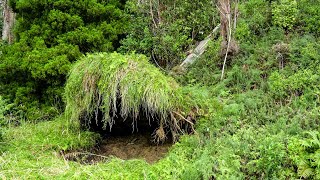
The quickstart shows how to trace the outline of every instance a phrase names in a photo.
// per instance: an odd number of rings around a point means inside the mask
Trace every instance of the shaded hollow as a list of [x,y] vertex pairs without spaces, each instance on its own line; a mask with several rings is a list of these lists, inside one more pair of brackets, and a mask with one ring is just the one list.
[[[136,120],[130,116],[126,119],[122,118],[119,113],[116,114],[115,123],[110,127],[109,123],[104,128],[103,117],[103,113],[99,110],[97,115],[91,116],[97,118],[89,119],[82,119],[82,128],[99,133],[102,137],[102,141],[97,146],[93,148],[89,154],[83,153],[84,154],[71,153],[66,155],[70,158],[71,157],[70,154],[75,154],[79,157],[72,157],[71,160],[87,163],[93,163],[105,160],[105,157],[114,156],[124,160],[133,159],[144,159],[149,163],[153,163],[164,157],[173,143],[170,135],[166,135],[167,139],[160,143],[155,142],[155,133],[159,126],[159,118],[156,116],[150,118],[142,109]],[[169,132],[169,130],[165,128],[165,132]],[[89,116],[83,116],[84,118]],[[119,109],[116,111],[119,112]],[[120,107],[120,103],[118,107]]]
[[[80,118],[80,122],[82,130],[88,130],[99,133],[103,138],[115,137],[128,136],[135,134],[139,134],[143,135],[150,136],[149,138],[150,142],[156,143],[155,139],[154,139],[156,131],[159,129],[160,124],[160,120],[159,116],[155,115],[150,115],[141,108],[137,117],[131,117],[123,118],[120,113],[121,106],[120,99],[117,102],[117,109],[115,110],[116,114],[113,115],[112,124],[103,122],[104,118],[104,113],[100,110],[96,111],[98,112],[92,116],[86,115],[86,113]],[[168,133],[170,133],[170,129],[166,127],[163,127],[164,132],[166,132],[166,140],[168,136]],[[108,113],[111,114],[113,110]]]

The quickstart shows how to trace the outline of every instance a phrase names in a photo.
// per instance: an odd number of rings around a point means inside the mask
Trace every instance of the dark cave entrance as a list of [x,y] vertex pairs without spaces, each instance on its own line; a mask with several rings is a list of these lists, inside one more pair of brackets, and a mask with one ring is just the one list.
[[[163,142],[157,143],[155,141],[155,132],[159,127],[159,118],[156,116],[149,116],[141,109],[138,117],[135,121],[131,116],[124,120],[118,113],[115,117],[114,123],[110,129],[109,123],[104,130],[102,121],[103,117],[103,113],[100,110],[94,118],[89,121],[81,120],[82,128],[101,134],[102,139],[96,146],[91,149],[88,156],[86,158],[85,153],[80,154],[81,158],[69,158],[67,159],[79,161],[86,163],[93,163],[105,160],[107,157],[114,156],[124,160],[135,159],[144,159],[149,163],[153,163],[164,157],[173,143],[169,130],[165,128],[166,135],[167,139]],[[74,154],[78,154],[73,152],[72,152]]]
[[[99,110],[96,115],[95,113],[90,120],[86,119],[82,119],[80,122],[82,129],[84,129],[99,133],[103,138],[114,137],[129,136],[134,134],[138,134],[149,135],[151,140],[151,138],[159,127],[159,117],[156,115],[150,115],[145,112],[141,107],[139,113],[136,119],[130,116],[125,119],[120,116],[119,110],[117,110],[113,120],[114,122],[111,127],[109,123],[106,123],[106,127],[104,129],[104,122],[102,122],[103,116],[103,112]],[[166,135],[168,141],[171,135],[168,128],[164,128]],[[85,117],[87,116],[82,116]]]

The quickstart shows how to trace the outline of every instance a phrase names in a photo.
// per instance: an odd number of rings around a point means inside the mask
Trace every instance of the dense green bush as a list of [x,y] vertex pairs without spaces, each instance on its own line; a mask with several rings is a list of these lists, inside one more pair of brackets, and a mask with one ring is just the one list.
[[309,70],[301,70],[303,71],[299,71],[292,75],[288,76],[286,76],[277,72],[273,73],[270,77],[270,87],[271,93],[272,93],[277,97],[281,99],[291,98],[291,99],[296,96],[302,96],[310,101],[312,101],[316,100],[318,94],[317,93],[320,89],[319,83],[320,77],[320,76]]
[[[125,1],[109,1],[83,0],[79,1],[63,0],[36,1],[12,0],[11,5],[13,9],[17,14],[17,20],[15,30],[16,40],[14,44],[10,45],[5,45],[1,46],[0,69],[1,86],[0,91],[6,99],[10,99],[15,105],[13,109],[16,115],[20,115],[29,119],[37,119],[43,116],[49,117],[56,114],[57,110],[63,110],[61,97],[66,76],[72,63],[84,53],[88,52],[103,51],[114,51],[119,45],[119,41],[126,32],[127,22],[127,16],[123,10]],[[51,108],[47,106],[55,106],[55,108]]]
[[299,0],[301,1],[297,1],[298,5],[299,12],[298,16],[299,16],[298,20],[301,27],[304,31],[315,34],[316,35],[319,37],[320,33],[320,1],[318,0]]
[[237,38],[242,39],[246,39],[250,38],[250,35],[261,35],[265,33],[270,26],[271,22],[271,14],[270,7],[268,2],[264,0],[248,0],[244,2],[239,4],[239,11],[240,13],[238,21],[238,26],[236,30],[236,34]]
[[290,30],[291,29],[292,29],[297,19],[298,12],[297,5],[297,1],[295,0],[278,0],[280,1],[276,1],[272,2],[272,9],[273,21],[274,25],[276,25]]
[[318,43],[317,44],[317,39],[309,35],[298,38],[293,38],[289,46],[289,56],[286,65],[282,71],[273,71],[269,79],[270,91],[277,99],[282,99],[291,100],[298,96],[307,101],[320,102],[317,99],[319,93],[320,87],[319,82],[320,78],[319,74],[320,66],[319,67],[320,47]]
[[293,38],[290,44],[290,66],[293,70],[304,69],[309,69],[315,72],[316,72],[317,68],[317,67],[320,63],[320,58],[319,60],[320,54],[320,49],[319,38],[314,37],[313,35],[308,34],[303,36],[298,37],[298,35],[297,34],[295,38]]

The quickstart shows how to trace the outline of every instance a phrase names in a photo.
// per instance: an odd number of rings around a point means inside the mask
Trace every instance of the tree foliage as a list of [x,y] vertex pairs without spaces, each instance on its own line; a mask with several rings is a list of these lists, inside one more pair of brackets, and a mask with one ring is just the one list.
[[293,29],[292,28],[295,23],[296,22],[298,13],[297,4],[296,0],[281,0],[278,2],[273,2],[272,5],[273,23],[278,26],[289,29]]
[[218,16],[218,12],[213,2],[209,0],[193,1],[178,0],[174,1],[168,0],[163,1],[155,0],[146,1],[145,3],[137,3],[136,0],[132,0],[127,3],[127,7],[132,16],[131,22],[129,27],[130,31],[126,39],[122,40],[122,45],[119,51],[134,51],[145,54],[152,58],[153,62],[157,63],[161,66],[169,69],[178,64],[186,57],[188,51],[192,49],[193,45],[202,40],[212,31],[219,22]]
[[78,1],[64,0],[35,1],[17,0],[13,0],[10,2],[13,9],[17,14],[17,20],[15,30],[16,39],[14,44],[9,46],[3,45],[1,50],[2,52],[0,63],[1,72],[0,77],[2,79],[1,92],[15,104],[17,108],[24,112],[28,111],[26,107],[37,107],[41,104],[56,105],[61,103],[61,95],[66,77],[71,64],[77,60],[83,53],[101,51],[114,51],[119,45],[119,41],[126,32],[127,22],[127,16],[123,10],[125,1],[113,1],[82,0]]

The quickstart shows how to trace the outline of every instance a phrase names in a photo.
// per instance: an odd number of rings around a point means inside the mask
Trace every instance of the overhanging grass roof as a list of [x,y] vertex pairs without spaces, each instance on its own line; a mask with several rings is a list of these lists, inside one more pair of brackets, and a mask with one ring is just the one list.
[[[179,102],[183,99],[179,92],[179,85],[175,82],[173,78],[166,76],[155,67],[149,63],[146,56],[134,54],[128,55],[123,55],[116,53],[99,53],[95,54],[89,54],[78,61],[71,70],[68,78],[65,90],[66,104],[66,113],[72,122],[78,122],[85,112],[87,120],[97,119],[97,111],[103,111],[103,121],[105,128],[109,123],[110,129],[115,122],[115,114],[120,114],[123,119],[131,116],[136,121],[140,110],[143,110],[146,115],[150,117],[159,116],[159,126],[161,129],[165,125],[170,127],[171,131],[178,131],[179,128],[175,118],[170,114],[179,106]],[[121,106],[116,105],[120,102]],[[175,135],[177,132],[173,132]]]

